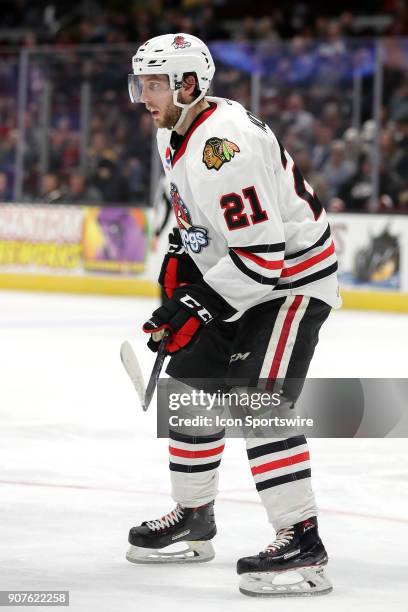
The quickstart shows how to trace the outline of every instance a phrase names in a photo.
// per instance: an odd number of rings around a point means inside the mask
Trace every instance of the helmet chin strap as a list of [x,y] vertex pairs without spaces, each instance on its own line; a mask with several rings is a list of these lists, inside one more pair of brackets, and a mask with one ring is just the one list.
[[172,130],[177,130],[182,124],[185,121],[188,111],[200,101],[204,98],[206,91],[201,91],[200,95],[189,104],[185,104],[178,101],[178,95],[180,90],[175,89],[173,92],[173,102],[175,106],[182,108],[182,110],[179,118],[175,125],[172,128]]

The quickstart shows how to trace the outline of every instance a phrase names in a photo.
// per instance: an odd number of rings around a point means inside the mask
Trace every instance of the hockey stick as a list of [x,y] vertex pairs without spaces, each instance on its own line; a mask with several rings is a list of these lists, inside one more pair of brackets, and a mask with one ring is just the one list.
[[138,395],[141,404],[144,411],[148,409],[152,398],[166,357],[165,348],[167,337],[164,337],[160,344],[157,355],[150,377],[148,384],[146,389],[142,372],[139,363],[132,347],[128,341],[124,341],[121,346],[120,355],[122,363],[128,375],[131,380]]
[[147,387],[145,395],[145,402],[144,411],[148,408],[155,391],[165,359],[167,355],[165,349],[168,340],[167,333],[161,341],[159,346],[157,355],[150,377]]

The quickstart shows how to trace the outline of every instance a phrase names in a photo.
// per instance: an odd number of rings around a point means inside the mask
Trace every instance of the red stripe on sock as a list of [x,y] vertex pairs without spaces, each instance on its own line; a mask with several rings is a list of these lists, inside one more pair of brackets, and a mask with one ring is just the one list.
[[294,464],[300,463],[311,459],[308,451],[293,456],[278,460],[272,461],[267,463],[252,467],[251,471],[253,475],[260,474]]
[[170,446],[169,447],[169,451],[171,455],[176,456],[187,458],[197,458],[210,457],[221,453],[224,449],[225,444],[220,446],[212,449],[191,451]]

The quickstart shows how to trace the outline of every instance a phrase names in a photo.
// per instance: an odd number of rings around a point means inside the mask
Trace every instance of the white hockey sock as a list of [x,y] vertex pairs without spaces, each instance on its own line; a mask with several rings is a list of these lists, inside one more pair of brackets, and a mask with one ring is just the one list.
[[250,465],[257,489],[269,518],[275,530],[289,526],[317,514],[316,504],[311,485],[310,457],[306,438],[302,435],[284,439],[247,439],[247,452]]

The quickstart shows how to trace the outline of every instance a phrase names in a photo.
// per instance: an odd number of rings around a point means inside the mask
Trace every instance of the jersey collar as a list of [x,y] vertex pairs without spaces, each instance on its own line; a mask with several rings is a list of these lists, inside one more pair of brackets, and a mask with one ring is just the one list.
[[195,117],[185,134],[182,137],[173,131],[171,136],[170,143],[174,151],[171,157],[172,167],[174,167],[177,161],[181,158],[185,151],[192,135],[196,129],[214,113],[217,108],[217,104],[214,102],[209,102],[209,108],[206,108]]

